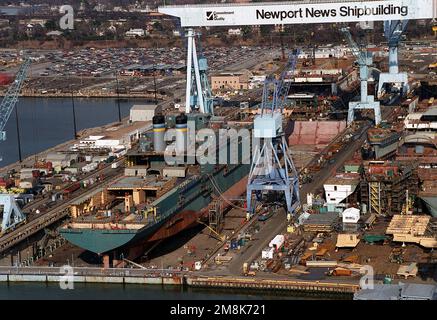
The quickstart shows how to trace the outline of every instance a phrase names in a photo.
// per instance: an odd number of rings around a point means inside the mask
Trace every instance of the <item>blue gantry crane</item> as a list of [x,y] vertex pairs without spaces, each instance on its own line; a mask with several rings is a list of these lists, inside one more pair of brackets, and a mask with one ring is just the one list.
[[291,84],[288,77],[293,75],[300,50],[295,49],[290,55],[286,66],[279,79],[272,77],[267,77],[264,83],[263,93],[261,107],[261,114],[256,116],[254,122],[254,151],[247,186],[247,211],[252,215],[255,211],[255,202],[262,199],[263,193],[278,192],[283,192],[285,197],[287,213],[292,215],[300,204],[299,185],[298,174],[289,153],[288,147],[282,125],[283,121],[283,112],[284,104],[290,88]]
[[30,59],[26,58],[20,67],[17,73],[16,78],[10,86],[3,99],[0,105],[0,141],[6,140],[6,134],[5,127],[8,120],[18,100],[18,96],[21,89],[23,83],[26,77],[26,75],[31,63]]
[[378,101],[374,101],[374,95],[368,95],[368,90],[369,70],[373,63],[373,57],[372,52],[369,52],[366,47],[361,47],[353,40],[352,36],[348,27],[345,27],[340,29],[344,35],[359,66],[360,87],[361,87],[360,92],[360,101],[353,101],[349,102],[348,117],[347,121],[349,125],[351,123],[354,121],[354,114],[355,110],[360,109],[373,109],[375,116],[375,124],[379,125],[381,121],[381,117],[380,104]]
[[1,225],[0,236],[19,225],[26,222],[26,217],[17,204],[16,200],[14,195],[10,194],[0,194],[0,207],[2,207],[2,220]]
[[398,55],[399,42],[401,41],[401,37],[405,30],[408,24],[408,20],[389,20],[384,22],[384,34],[387,39],[388,43],[389,51],[389,73],[381,73],[379,77],[378,90],[377,95],[380,99],[384,93],[384,87],[388,84],[395,84],[400,85],[399,90],[401,95],[405,95],[408,91],[408,76],[406,72],[399,72]]
[[[0,141],[6,140],[6,135],[5,126],[18,100],[18,96],[30,65],[30,59],[25,59],[18,71],[14,82],[11,84],[0,105]],[[9,194],[0,194],[0,207],[2,207],[2,218],[0,234],[3,234],[26,220],[26,218],[24,214],[18,206],[13,195]]]

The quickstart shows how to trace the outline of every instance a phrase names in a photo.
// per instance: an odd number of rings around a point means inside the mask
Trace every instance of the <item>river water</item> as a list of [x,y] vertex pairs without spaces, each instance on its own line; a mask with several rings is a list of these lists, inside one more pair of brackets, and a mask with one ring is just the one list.
[[103,284],[75,283],[73,290],[64,290],[56,283],[32,283],[19,282],[10,284],[4,283],[0,283],[0,300],[16,299],[67,300],[94,300],[98,299],[109,300],[114,300],[116,299],[125,300],[204,300],[208,299],[227,300],[245,300],[262,299],[266,300],[289,299],[316,299],[318,296],[300,295],[282,292],[247,291],[216,289],[208,289],[188,288],[184,289],[178,286],[142,285]]
[[[72,139],[74,134],[72,103],[72,98],[20,98],[17,104],[21,142],[21,147],[23,158]],[[77,130],[104,125],[113,122],[118,121],[118,105],[116,99],[108,98],[75,98],[74,103],[75,107]],[[19,160],[18,154],[16,124],[15,112],[12,112],[11,116],[6,126],[7,140],[0,143],[0,157],[4,158],[0,163],[0,167],[4,166]],[[137,104],[146,103],[145,99],[126,99],[120,101],[120,108],[123,117],[127,116],[132,105]]]

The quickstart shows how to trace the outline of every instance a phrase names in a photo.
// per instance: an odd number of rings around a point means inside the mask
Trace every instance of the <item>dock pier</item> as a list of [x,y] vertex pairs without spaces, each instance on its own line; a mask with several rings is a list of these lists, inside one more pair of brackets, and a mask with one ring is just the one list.
[[[226,276],[203,276],[197,273],[168,270],[114,269],[92,268],[75,268],[73,274],[73,282],[90,283],[138,284],[151,285],[175,285],[184,287],[211,288],[226,288],[250,290],[270,290],[335,294],[352,294],[358,291],[359,287],[358,283],[347,282],[317,281],[307,281],[296,279],[271,279],[246,277]],[[65,281],[67,274],[61,272],[60,268],[56,267],[0,267],[0,282],[46,282],[44,283]]]

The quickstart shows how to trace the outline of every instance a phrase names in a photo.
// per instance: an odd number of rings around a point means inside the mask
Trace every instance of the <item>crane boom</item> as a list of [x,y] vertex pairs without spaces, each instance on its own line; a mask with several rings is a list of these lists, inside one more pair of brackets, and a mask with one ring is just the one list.
[[352,36],[348,27],[345,27],[340,29],[347,41],[352,53],[357,60],[358,64],[366,64],[366,61],[364,56],[363,55],[362,51],[357,43],[353,40]]
[[30,59],[26,58],[23,63],[20,67],[17,73],[16,78],[9,88],[4,97],[0,106],[0,141],[6,140],[6,136],[5,127],[8,120],[18,100],[18,96],[20,92],[23,83],[26,77],[27,72],[31,63]]
[[398,46],[400,39],[401,36],[405,31],[408,24],[408,20],[400,20],[394,21],[386,20],[388,21],[384,21],[384,34],[388,41],[388,43],[390,47],[394,46]]
[[285,101],[291,86],[291,82],[287,80],[289,74],[293,74],[295,69],[298,56],[301,51],[295,48],[289,56],[287,63],[278,80],[273,75],[267,76],[264,83],[264,87],[261,108],[261,114],[264,114],[265,109],[269,109],[271,112],[282,111],[284,106]]
[[284,106],[285,101],[291,87],[291,81],[287,81],[287,77],[288,75],[293,76],[299,54],[300,54],[300,50],[298,49],[294,49],[290,55],[289,58],[288,62],[284,70],[281,75],[280,82],[278,87],[277,104],[276,108],[282,110]]

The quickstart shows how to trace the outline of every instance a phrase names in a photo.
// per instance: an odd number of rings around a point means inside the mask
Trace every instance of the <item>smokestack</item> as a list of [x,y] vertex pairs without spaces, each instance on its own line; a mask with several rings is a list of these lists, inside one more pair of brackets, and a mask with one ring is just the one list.
[[166,129],[165,122],[165,117],[162,115],[157,115],[152,118],[154,137],[153,141],[154,147],[154,151],[157,152],[164,152],[165,150],[166,145],[164,139]]
[[182,113],[176,117],[176,151],[179,153],[185,153],[186,149],[187,141],[187,117],[186,115]]

